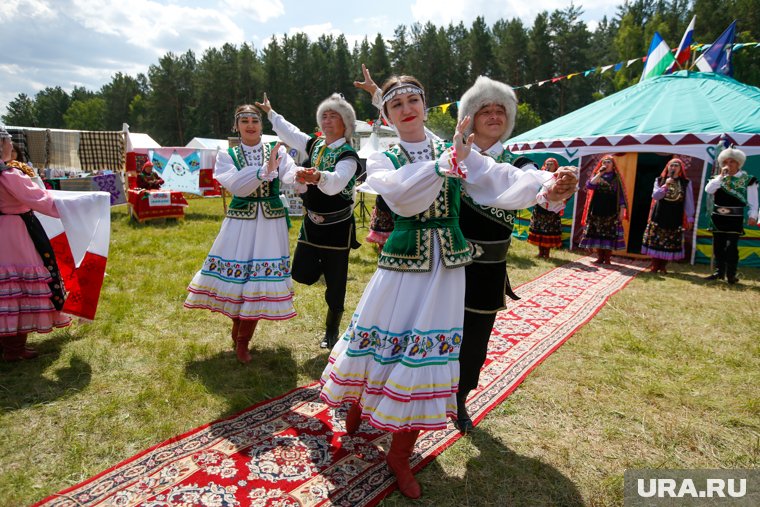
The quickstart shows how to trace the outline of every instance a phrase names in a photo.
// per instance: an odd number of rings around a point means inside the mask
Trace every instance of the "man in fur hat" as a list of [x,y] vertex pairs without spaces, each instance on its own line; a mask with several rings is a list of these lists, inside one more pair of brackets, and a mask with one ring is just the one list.
[[341,319],[343,314],[348,271],[349,250],[361,246],[356,240],[356,230],[353,212],[356,175],[359,164],[358,155],[349,143],[355,127],[356,116],[353,108],[341,95],[336,93],[327,98],[317,107],[316,120],[322,135],[318,137],[305,134],[272,109],[271,105],[265,94],[263,103],[255,103],[267,114],[275,132],[282,141],[308,158],[307,167],[296,172],[296,183],[306,211],[294,254],[291,273],[293,280],[308,285],[315,284],[323,274],[326,282],[325,300],[327,304],[326,328],[321,347],[330,349],[337,342]]
[[[469,392],[477,387],[481,368],[485,362],[488,344],[497,311],[505,308],[505,293],[513,299],[519,299],[511,290],[507,272],[506,259],[513,228],[515,212],[481,206],[463,191],[460,215],[460,226],[465,238],[474,246],[473,263],[466,267],[465,312],[462,345],[460,351],[460,380],[457,398],[457,420],[455,424],[463,434],[474,428],[465,403]],[[516,157],[504,148],[503,144],[512,132],[517,112],[517,99],[511,87],[480,75],[475,83],[461,98],[458,115],[459,122],[468,115],[472,120],[465,135],[474,134],[473,149],[500,162],[511,164],[510,171],[539,171],[534,163],[524,157]],[[577,189],[577,175],[573,168],[563,167],[556,171],[555,187],[569,196]],[[541,190],[541,183],[534,182],[520,190],[535,197]],[[549,172],[545,178],[552,178]]]
[[721,169],[706,185],[705,192],[713,197],[713,204],[710,220],[710,229],[713,235],[714,272],[706,278],[714,280],[726,278],[729,284],[738,283],[737,266],[739,258],[738,245],[739,237],[745,233],[743,228],[745,211],[748,207],[748,224],[752,226],[757,225],[758,217],[758,180],[741,169],[747,158],[742,151],[730,146],[719,154],[716,165]]

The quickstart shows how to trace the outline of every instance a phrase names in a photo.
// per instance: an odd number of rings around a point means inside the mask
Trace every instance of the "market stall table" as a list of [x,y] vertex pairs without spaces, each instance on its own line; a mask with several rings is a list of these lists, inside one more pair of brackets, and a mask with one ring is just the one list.
[[141,223],[146,220],[165,218],[175,218],[180,219],[184,218],[184,207],[189,205],[181,192],[173,191],[150,190],[140,189],[128,189],[128,202],[131,216],[136,220]]

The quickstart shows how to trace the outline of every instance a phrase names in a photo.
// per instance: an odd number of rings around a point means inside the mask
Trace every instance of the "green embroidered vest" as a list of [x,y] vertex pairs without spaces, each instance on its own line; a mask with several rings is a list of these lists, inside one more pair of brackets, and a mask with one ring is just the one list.
[[729,194],[738,199],[746,205],[748,201],[747,198],[747,188],[752,182],[753,176],[746,172],[744,172],[740,177],[730,176],[724,177],[721,186],[722,189]]
[[[259,187],[252,193],[245,197],[233,196],[226,213],[226,217],[241,219],[256,219],[260,205],[264,217],[269,219],[286,217],[286,209],[280,198],[279,177],[269,181],[263,181]],[[247,165],[241,145],[227,149],[238,171]],[[263,159],[262,170],[265,169],[270,157],[272,145],[264,143],[263,148]]]
[[[441,259],[445,267],[454,268],[469,264],[472,260],[470,247],[463,235],[459,226],[461,179],[444,177],[443,185],[437,197],[427,210],[410,217],[404,217],[393,213],[395,226],[383,248],[378,263],[379,268],[398,271],[417,272],[428,272],[432,270],[432,253],[434,237],[438,240],[441,251]],[[386,154],[397,169],[411,162],[401,146],[395,145]],[[438,156],[446,149],[446,144],[439,141],[433,141],[433,160],[437,160]]]
[[[311,151],[311,156],[310,158],[311,166],[316,168],[320,171],[329,172],[334,172],[339,158],[344,152],[351,151],[355,151],[351,145],[347,142],[336,148],[327,147],[325,138],[319,138],[315,141]],[[354,194],[355,192],[356,174],[355,173],[338,195],[349,203],[353,203]]]
[[[507,228],[511,231],[513,229],[516,212],[515,210],[507,210],[481,205],[474,201],[463,188],[462,199],[467,206],[480,215],[493,221]],[[515,156],[505,148],[500,155],[494,157],[489,154],[497,163],[511,163]],[[487,153],[483,152],[484,156]]]

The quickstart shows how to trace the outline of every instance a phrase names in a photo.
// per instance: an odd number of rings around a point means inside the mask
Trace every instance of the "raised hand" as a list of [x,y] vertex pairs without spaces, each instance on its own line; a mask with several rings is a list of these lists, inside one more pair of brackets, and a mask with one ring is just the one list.
[[372,97],[379,88],[372,78],[370,72],[367,68],[365,64],[362,64],[362,72],[364,77],[364,81],[360,82],[358,81],[354,81],[353,84],[356,88],[359,88],[369,93]]
[[280,163],[284,155],[280,152],[280,148],[283,146],[283,142],[277,142],[275,146],[273,147],[268,161],[266,173],[268,175],[270,175],[277,172]]
[[272,109],[272,107],[266,93],[264,93],[263,96],[263,102],[255,102],[255,105],[259,108],[266,114],[268,114]]
[[467,139],[464,139],[464,133],[471,121],[470,115],[464,117],[461,121],[457,123],[456,130],[453,139],[453,144],[456,154],[457,160],[461,162],[469,156],[474,138],[474,133],[470,134]]

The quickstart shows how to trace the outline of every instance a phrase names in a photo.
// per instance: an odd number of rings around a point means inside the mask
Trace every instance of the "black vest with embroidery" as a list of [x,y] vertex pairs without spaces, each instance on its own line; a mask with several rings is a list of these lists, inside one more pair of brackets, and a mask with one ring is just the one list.
[[[515,211],[480,205],[463,190],[462,199],[462,207],[460,217],[460,225],[464,235],[468,240],[493,241],[506,240],[510,239],[514,227]],[[498,163],[510,163],[514,156],[506,149],[497,157],[491,157]]]
[[713,208],[710,217],[710,230],[717,232],[744,234],[744,222],[747,203],[747,190],[749,186],[757,183],[757,178],[746,173],[739,177],[728,177],[724,178],[722,185],[713,196]]
[[[299,243],[330,250],[344,250],[361,246],[356,239],[356,227],[352,209],[356,177],[355,173],[341,192],[331,196],[324,193],[315,185],[307,185],[307,191],[301,194],[306,212],[302,224],[297,241]],[[311,166],[323,172],[334,172],[338,162],[345,159],[353,158],[359,168],[359,160],[356,152],[347,142],[334,149],[328,147],[324,139],[313,137],[308,142],[306,148]]]
[[[683,218],[685,203],[686,193],[689,181],[684,178],[676,178],[674,185],[669,185],[663,198],[655,202],[652,212],[652,221],[660,227],[668,229],[676,229],[683,225]],[[662,186],[664,184],[664,178],[658,178],[658,185]]]
[[[308,185],[305,193],[301,194],[305,208],[318,213],[332,213],[353,205],[354,192],[356,179],[356,174],[354,174],[341,192],[334,195],[328,195],[321,191],[317,185]],[[347,158],[353,158],[359,168],[359,158],[355,150],[347,142],[334,149],[327,146],[324,138],[313,137],[309,141],[306,148],[309,155],[310,165],[323,172],[334,172],[338,162]]]

